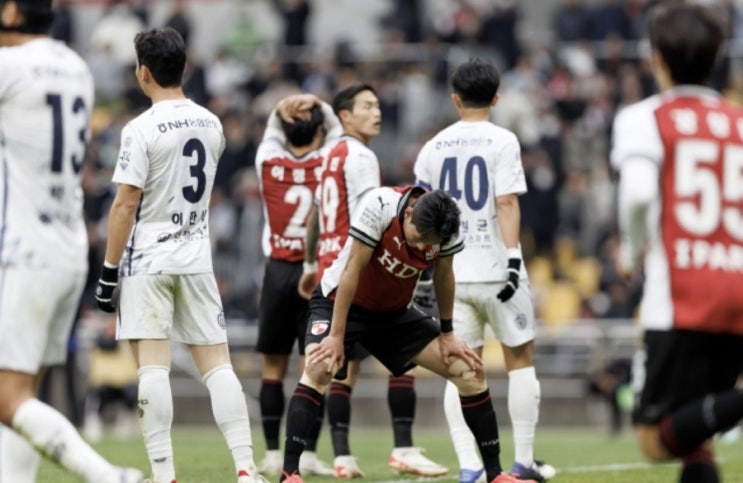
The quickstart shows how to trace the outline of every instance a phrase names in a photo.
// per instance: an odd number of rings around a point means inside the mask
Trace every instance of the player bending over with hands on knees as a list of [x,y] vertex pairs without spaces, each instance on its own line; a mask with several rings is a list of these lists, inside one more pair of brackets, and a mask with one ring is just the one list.
[[[305,369],[289,403],[282,482],[302,483],[298,469],[299,459],[325,390],[337,369],[346,363],[345,352],[350,345],[358,342],[394,374],[399,375],[418,364],[455,383],[459,391],[465,418],[476,439],[489,480],[493,483],[509,483],[520,481],[502,471],[497,422],[486,381],[481,359],[452,333],[454,282],[451,258],[464,247],[458,237],[460,211],[455,201],[442,190],[429,192],[419,187],[393,188],[383,187],[370,190],[352,216],[350,235],[338,257],[323,275],[320,285],[310,300]],[[410,304],[419,274],[430,265],[434,267],[433,280],[441,317],[441,323]]]

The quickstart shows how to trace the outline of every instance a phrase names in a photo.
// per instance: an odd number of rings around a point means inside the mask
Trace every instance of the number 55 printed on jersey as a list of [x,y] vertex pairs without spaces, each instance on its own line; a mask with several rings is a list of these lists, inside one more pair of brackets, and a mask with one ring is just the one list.
[[[679,198],[674,208],[674,212],[680,226],[690,234],[702,237],[712,235],[721,224],[727,233],[739,241],[743,241],[743,214],[741,208],[743,201],[743,146],[731,144],[721,144],[715,141],[696,139],[680,140],[676,146],[676,168],[674,180],[675,194]],[[722,164],[721,176],[717,176],[714,166],[721,160]]]

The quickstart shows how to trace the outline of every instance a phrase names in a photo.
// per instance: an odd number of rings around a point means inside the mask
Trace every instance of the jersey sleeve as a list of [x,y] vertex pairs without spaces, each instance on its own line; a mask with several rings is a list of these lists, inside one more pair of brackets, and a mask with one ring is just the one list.
[[[0,75],[0,104],[1,104],[7,101],[9,88],[10,86],[11,76],[7,75]],[[7,50],[0,49],[0,71],[6,72],[10,72],[13,67],[10,66],[10,60],[8,55]]]
[[520,145],[515,135],[508,137],[503,146],[496,156],[495,163],[495,173],[493,183],[493,190],[495,197],[510,194],[524,194],[527,190],[525,176],[521,156],[521,150]]
[[326,134],[324,142],[325,147],[336,143],[343,133],[343,129],[340,121],[333,110],[332,106],[325,102],[320,106],[324,116],[324,126],[326,130]]
[[390,221],[389,213],[385,213],[385,206],[390,206],[393,204],[381,202],[386,194],[384,189],[374,189],[366,194],[362,199],[357,209],[351,217],[351,226],[349,231],[349,235],[372,248],[376,247],[380,240]]
[[613,124],[612,147],[610,158],[612,167],[616,170],[620,170],[622,163],[626,160],[632,158],[644,158],[660,165],[663,155],[663,147],[655,117],[647,102],[636,104],[623,109],[618,113]]
[[[349,196],[352,194],[359,199],[370,190],[381,186],[381,175],[379,163],[375,155],[369,150],[364,150],[359,152],[354,153],[353,157],[349,158],[351,162],[346,162],[344,166],[344,171],[348,184],[348,190]],[[353,200],[348,200],[351,207],[355,204]]]
[[461,232],[460,232],[457,237],[453,237],[449,242],[442,246],[441,245],[440,256],[443,257],[452,256],[464,250],[464,239]]
[[430,155],[430,148],[431,144],[430,141],[425,143],[425,144],[419,153],[414,165],[414,173],[416,180],[416,185],[424,187],[429,190],[433,189],[432,186],[433,178],[430,172],[430,164],[428,160]]
[[121,142],[119,154],[113,176],[112,181],[116,183],[125,184],[143,188],[148,174],[150,161],[148,155],[146,141],[142,133],[132,121],[123,128],[121,135]]
[[272,139],[282,143],[286,141],[285,135],[279,117],[275,108],[271,112],[267,120],[262,141],[266,141]]

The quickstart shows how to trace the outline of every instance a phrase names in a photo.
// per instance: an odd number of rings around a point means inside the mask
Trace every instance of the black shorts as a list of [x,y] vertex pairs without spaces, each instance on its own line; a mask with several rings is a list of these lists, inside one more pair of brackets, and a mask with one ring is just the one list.
[[[348,353],[346,364],[349,357],[357,360],[359,352],[355,352],[354,345],[358,344],[376,358],[394,375],[399,376],[413,368],[415,364],[411,363],[411,359],[430,343],[440,335],[440,324],[433,318],[414,306],[394,312],[371,311],[355,306],[351,306],[346,327],[344,351]],[[313,321],[331,321],[334,302],[315,290],[309,304],[309,321],[305,343],[318,343],[330,333],[329,329],[318,335],[312,334]],[[345,366],[336,377],[341,378]]]
[[304,337],[307,327],[307,301],[298,294],[298,283],[303,271],[302,262],[291,262],[269,259],[266,265],[259,308],[259,329],[256,347],[257,352],[268,354],[290,354],[296,339],[299,354],[304,354]]
[[694,331],[670,330],[672,331],[646,331],[644,337],[645,348],[636,354],[632,369],[633,387],[641,391],[635,395],[635,406],[633,412],[633,424],[656,425],[663,416],[673,411],[685,403],[711,393],[733,388],[743,368],[743,337],[727,334],[716,334]]

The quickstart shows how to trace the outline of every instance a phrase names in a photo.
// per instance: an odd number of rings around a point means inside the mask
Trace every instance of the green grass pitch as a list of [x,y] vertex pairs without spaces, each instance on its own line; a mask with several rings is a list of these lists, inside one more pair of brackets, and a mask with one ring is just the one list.
[[[677,481],[678,464],[650,465],[639,453],[630,430],[616,437],[610,437],[603,428],[558,429],[539,427],[535,447],[536,455],[554,465],[558,470],[558,476],[551,481],[557,483],[671,483]],[[450,467],[448,476],[429,480],[393,474],[385,465],[392,445],[391,429],[384,427],[370,428],[356,427],[351,430],[351,447],[366,475],[365,479],[357,481],[396,483],[423,481],[456,482],[458,471],[455,455],[446,428],[416,427],[414,433],[415,443],[425,448],[427,457]],[[173,437],[178,483],[229,483],[235,481],[232,462],[220,433],[212,427],[196,428],[175,427]],[[125,442],[105,439],[95,447],[113,462],[149,469],[141,438]],[[732,444],[717,443],[716,452],[725,482],[743,482],[743,441]],[[77,481],[51,463],[43,461],[37,482],[61,483]],[[513,452],[510,432],[504,428],[501,432],[502,450],[501,460],[505,468],[510,468]],[[320,438],[318,453],[325,461],[332,461],[329,437],[326,431]],[[256,460],[260,461],[264,451],[260,427],[253,425]],[[306,477],[307,482],[325,483],[337,480],[325,477]],[[268,476],[269,481],[278,482],[278,476]]]

